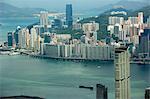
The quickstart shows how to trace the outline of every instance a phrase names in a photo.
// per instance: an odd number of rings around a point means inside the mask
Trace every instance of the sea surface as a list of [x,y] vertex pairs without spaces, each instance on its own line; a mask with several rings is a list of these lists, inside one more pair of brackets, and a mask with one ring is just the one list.
[[1,18],[0,16],[0,25],[1,23],[0,28],[0,42],[7,41],[7,32],[9,32],[13,31],[11,32],[15,31],[15,30],[17,27],[18,26],[24,27],[28,25],[30,25],[39,21],[39,18],[35,17],[5,17]]
[[[104,85],[109,88],[108,89],[108,98],[111,99],[115,99],[115,94],[114,71],[114,67],[113,62],[89,62],[67,61],[62,61],[47,59],[35,58],[27,56],[20,56],[22,55],[13,56],[1,55],[0,58],[0,96],[23,95],[39,96],[48,99],[96,99],[96,91],[95,86],[99,83]],[[150,66],[148,65],[142,65],[132,64],[131,67],[131,95],[132,99],[144,99],[145,88],[147,88],[150,84]],[[0,26],[0,42],[8,40],[7,39],[7,32],[15,30],[15,28],[19,25],[22,27],[36,22],[40,19],[32,17],[31,17],[15,17],[11,18],[0,18],[0,24],[2,24],[2,26]],[[88,89],[83,89],[77,88],[80,86],[78,85],[93,86],[94,86],[94,90],[92,91]]]

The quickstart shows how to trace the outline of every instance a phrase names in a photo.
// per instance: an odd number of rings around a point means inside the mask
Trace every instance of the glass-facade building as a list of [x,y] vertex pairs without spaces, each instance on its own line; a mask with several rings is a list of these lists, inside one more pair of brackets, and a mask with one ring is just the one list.
[[13,46],[13,33],[12,32],[8,32],[8,46]]
[[73,20],[72,9],[72,4],[67,4],[66,7],[66,25],[70,28],[71,28],[73,24]]

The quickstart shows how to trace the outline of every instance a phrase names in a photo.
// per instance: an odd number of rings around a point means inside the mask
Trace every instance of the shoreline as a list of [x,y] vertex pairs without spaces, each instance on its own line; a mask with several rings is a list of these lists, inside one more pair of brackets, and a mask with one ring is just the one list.
[[[74,61],[115,61],[112,59],[108,60],[102,59],[104,60],[98,59],[86,59],[82,58],[70,57],[52,57],[45,55],[38,55],[27,53],[23,53],[26,55],[30,55],[28,56],[34,57],[46,59],[50,59],[61,60]],[[140,60],[136,61],[131,59],[130,62],[130,64],[134,64],[143,65],[149,65],[150,64],[150,60],[146,61],[142,61]]]
[[[82,62],[91,61],[105,61],[108,62],[106,61],[110,62],[115,60],[113,59],[108,59],[110,60],[106,59],[89,59],[74,57],[53,57],[46,55],[34,54],[27,52],[21,51],[23,52],[17,51],[20,55],[27,55],[31,57],[39,58],[48,59],[60,60],[73,61],[84,61]],[[130,64],[147,65],[149,65],[150,63],[150,59],[144,60],[146,59],[131,59],[130,62]],[[10,51],[9,53],[0,54],[1,55],[10,55],[8,56],[19,55],[17,54],[13,54],[12,52],[12,55]]]

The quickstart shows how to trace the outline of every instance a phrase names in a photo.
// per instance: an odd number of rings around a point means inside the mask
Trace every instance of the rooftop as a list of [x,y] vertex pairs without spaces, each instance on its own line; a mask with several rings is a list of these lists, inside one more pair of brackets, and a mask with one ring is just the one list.
[[127,50],[127,47],[118,47],[120,48],[115,48],[115,53],[119,53],[123,52]]

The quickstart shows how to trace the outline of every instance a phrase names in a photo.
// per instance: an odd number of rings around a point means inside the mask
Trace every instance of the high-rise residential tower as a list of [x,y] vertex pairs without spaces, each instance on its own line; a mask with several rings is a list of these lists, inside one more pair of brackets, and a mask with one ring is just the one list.
[[40,25],[45,26],[49,25],[48,24],[48,12],[44,11],[41,11],[40,14]]
[[143,20],[144,20],[143,17],[144,19],[144,15],[143,12],[139,12],[138,15],[138,22],[139,24],[143,24]]
[[129,53],[126,47],[122,47],[120,48],[116,48],[115,51],[115,62],[114,60],[115,68],[115,99],[130,99],[130,68],[129,57]]
[[150,87],[148,88],[146,88],[145,91],[145,99],[150,99]]
[[37,40],[37,33],[35,28],[33,28],[31,29],[30,42],[30,46],[33,50],[34,49],[36,48]]
[[29,30],[26,28],[24,28],[20,30],[19,33],[19,48],[25,49],[29,48],[29,43],[30,39]]
[[69,27],[67,28],[72,28],[73,22],[72,7],[72,4],[67,4],[66,7],[66,25]]

